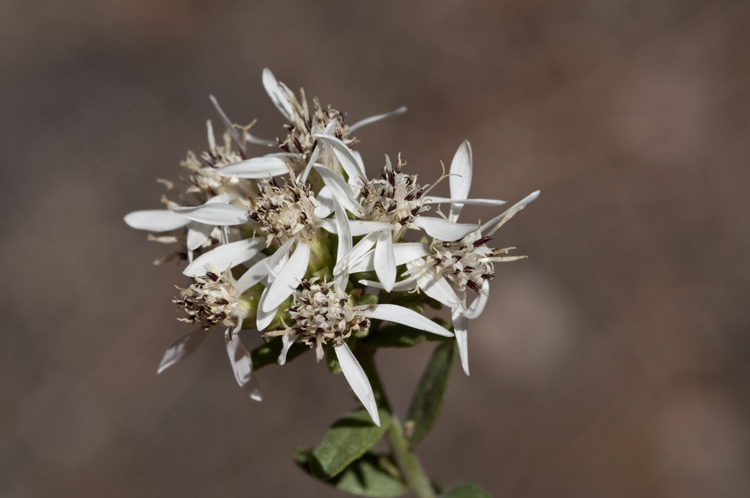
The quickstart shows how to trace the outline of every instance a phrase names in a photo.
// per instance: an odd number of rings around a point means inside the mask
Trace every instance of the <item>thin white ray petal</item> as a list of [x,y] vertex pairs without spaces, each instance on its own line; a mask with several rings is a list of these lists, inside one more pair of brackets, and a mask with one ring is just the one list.
[[[323,219],[328,217],[333,211],[333,195],[331,191],[327,186],[323,186],[323,187],[314,198],[317,203],[314,213],[317,218]],[[330,222],[330,227],[335,227],[335,223],[333,219],[324,221]],[[328,231],[336,230],[335,229],[330,230]]]
[[210,332],[202,329],[197,329],[183,336],[169,346],[165,352],[156,373],[160,373],[171,366],[187,357],[198,348]]
[[234,286],[237,294],[241,294],[250,288],[259,283],[268,276],[268,257],[261,259],[248,269],[237,281]]
[[289,168],[285,159],[290,155],[287,154],[273,154],[264,156],[253,158],[219,168],[216,172],[219,176],[244,178],[253,179],[259,179],[282,175],[289,173]]
[[459,203],[465,205],[476,205],[499,206],[507,203],[507,201],[491,199],[455,199],[440,197],[430,196],[425,199],[425,204],[454,204]]
[[[351,231],[348,218],[344,209],[334,196],[332,200],[334,205],[336,229],[338,237],[337,257],[336,261],[342,260],[344,256],[350,252],[353,244]],[[336,283],[340,288],[345,289],[349,275],[347,270],[336,276]]]
[[404,113],[408,110],[406,106],[402,106],[397,109],[393,111],[386,113],[369,117],[361,120],[357,122],[349,127],[349,131],[350,133],[361,127],[365,126],[386,118],[393,116],[399,115]]
[[396,265],[393,250],[392,235],[388,232],[380,232],[377,241],[374,252],[374,262],[375,270],[379,280],[387,292],[391,292],[395,283],[396,275]]
[[188,226],[187,241],[187,248],[192,251],[200,247],[210,236],[215,227],[212,225],[191,221]]
[[[298,182],[303,184],[306,180],[312,167],[320,156],[326,146],[323,142],[317,141],[306,166],[303,172],[300,176]],[[324,131],[326,135],[332,134],[335,129],[338,120],[332,120],[326,127]]]
[[481,290],[466,310],[462,311],[462,314],[469,319],[474,319],[480,316],[486,306],[489,296],[490,285],[488,280],[485,280],[482,285]]
[[[409,278],[395,283],[391,291],[392,292],[400,292],[409,291],[414,289],[416,285],[416,277],[409,277]],[[383,286],[380,282],[367,280],[359,280],[358,282],[363,285],[379,289],[383,289]]]
[[219,115],[222,121],[237,145],[244,151],[244,145],[238,131],[232,122],[224,112],[220,106],[217,99],[212,95],[208,95],[211,101]]
[[333,196],[337,198],[344,208],[356,215],[361,215],[365,212],[354,197],[350,188],[343,178],[323,165],[317,164],[313,166],[319,173],[330,190]]
[[242,224],[248,222],[248,212],[247,208],[230,204],[209,203],[195,207],[176,207],[171,210],[191,220],[207,224],[221,226],[226,226]]
[[288,240],[283,244],[271,255],[267,261],[267,266],[276,273],[278,266],[284,263],[285,258],[289,253],[295,241],[293,238]]
[[[468,140],[464,140],[458,149],[454,156],[451,164],[449,181],[451,197],[453,199],[467,199],[470,190],[472,179],[472,151]],[[449,219],[455,222],[458,218],[464,204],[460,203],[453,203],[450,208]]]
[[269,287],[265,287],[263,291],[260,299],[258,305],[256,317],[256,327],[258,331],[262,331],[266,329],[270,324],[273,320],[278,310],[278,307],[268,312],[263,311],[262,307],[265,301],[265,299],[268,293]]
[[410,262],[418,258],[430,255],[428,246],[420,242],[414,243],[399,243],[394,245],[394,252],[395,262],[397,266]]
[[350,149],[359,166],[360,170],[366,173],[365,167],[360,153],[356,150]]
[[501,214],[482,225],[481,230],[483,234],[494,228],[499,224],[504,223],[529,204],[539,197],[540,191],[538,190],[533,192]]
[[348,270],[349,265],[355,264],[375,245],[378,236],[378,232],[376,232],[368,235],[363,238],[340,260],[339,259],[333,271],[334,275],[338,275]]
[[297,241],[297,246],[294,252],[285,265],[281,268],[273,282],[270,286],[268,293],[262,307],[263,311],[269,312],[274,309],[278,308],[283,301],[292,294],[299,285],[307,270],[310,254],[310,242],[306,240]]
[[265,89],[274,104],[277,108],[287,120],[292,121],[293,113],[292,106],[285,93],[280,87],[279,83],[269,69],[265,68],[262,74],[262,81]]
[[295,342],[299,336],[292,334],[282,335],[282,350],[279,357],[277,361],[279,365],[284,365],[286,361],[286,357],[290,348]]
[[350,148],[344,144],[341,140],[333,136],[320,133],[316,133],[311,135],[326,144],[332,147],[334,153],[349,177],[349,180],[363,178],[366,182],[366,176],[364,170],[360,168],[360,165]]
[[[395,227],[392,225],[387,223],[370,221],[356,220],[349,220],[350,230],[353,237],[361,236],[380,231],[392,231]],[[321,227],[332,233],[337,233],[337,229],[333,220],[323,220]]]
[[[430,297],[438,301],[442,304],[450,308],[455,307],[459,305],[459,301],[453,288],[446,279],[438,275],[435,267],[431,267],[418,272],[415,276],[421,290]],[[424,265],[424,260],[418,259],[414,261],[414,265]],[[408,267],[412,267],[411,263]]]
[[417,312],[401,306],[389,304],[379,304],[359,307],[365,317],[398,323],[417,329],[422,330],[446,337],[453,337],[453,333]]
[[250,354],[240,340],[237,333],[231,335],[230,340],[225,340],[227,351],[235,377],[238,383],[249,395],[253,400],[258,401],[262,400],[257,381],[253,373],[252,360]]
[[469,373],[468,350],[468,319],[460,312],[460,308],[456,308],[452,310],[452,320],[456,339],[462,366],[463,369],[467,376],[471,374]]
[[183,274],[192,277],[205,275],[207,272],[207,265],[212,264],[216,265],[218,270],[222,272],[229,268],[232,268],[249,260],[261,251],[265,246],[265,239],[261,237],[256,237],[221,245],[203,254],[192,262],[183,272]]
[[[399,266],[429,255],[429,251],[426,245],[418,242],[416,243],[399,243],[393,245],[395,264]],[[370,271],[375,271],[374,261],[375,261],[374,251],[369,251],[356,264],[351,264],[349,269],[350,273]]]
[[174,230],[183,227],[191,221],[187,218],[170,210],[142,210],[129,213],[124,218],[126,224],[135,229],[159,232]]
[[380,420],[377,405],[371,385],[364,371],[356,358],[347,345],[348,344],[344,343],[334,347],[337,357],[343,373],[350,386],[371,417],[376,426],[380,426]]
[[447,242],[459,240],[465,236],[479,228],[479,224],[466,224],[456,223],[440,218],[418,216],[414,219],[413,224],[423,229],[432,237]]

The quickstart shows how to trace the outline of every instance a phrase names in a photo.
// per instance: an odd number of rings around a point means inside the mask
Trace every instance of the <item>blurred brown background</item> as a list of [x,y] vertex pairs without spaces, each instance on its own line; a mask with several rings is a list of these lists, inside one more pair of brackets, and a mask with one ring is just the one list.
[[[284,367],[270,367],[259,374],[265,400],[255,404],[236,386],[220,339],[212,336],[191,359],[157,377],[156,367],[166,346],[190,327],[175,321],[172,284],[181,283],[178,268],[150,266],[165,250],[121,222],[130,210],[156,208],[163,189],[153,179],[177,177],[186,149],[204,150],[206,118],[217,120],[206,96],[213,92],[237,123],[259,118],[257,135],[278,136],[282,120],[261,88],[261,69],[268,66],[295,91],[300,86],[357,119],[407,105],[408,114],[359,130],[360,148],[370,169],[382,166],[382,153],[401,153],[424,182],[435,181],[441,159],[448,163],[463,138],[472,141],[475,163],[474,196],[517,200],[538,187],[543,195],[498,233],[497,245],[514,245],[530,259],[498,266],[489,307],[470,329],[471,378],[455,370],[440,423],[419,450],[425,467],[447,484],[473,480],[498,497],[750,497],[750,259],[750,205],[750,4],[745,1],[637,0],[369,1],[1,0],[0,5],[0,123],[3,327],[0,337],[0,497],[344,496],[298,472],[289,458],[295,445],[315,445],[332,419],[354,405],[344,380],[307,356]],[[386,381],[402,414],[432,347],[424,343],[414,350],[380,354]],[[491,216],[486,210],[466,210],[465,219]]]

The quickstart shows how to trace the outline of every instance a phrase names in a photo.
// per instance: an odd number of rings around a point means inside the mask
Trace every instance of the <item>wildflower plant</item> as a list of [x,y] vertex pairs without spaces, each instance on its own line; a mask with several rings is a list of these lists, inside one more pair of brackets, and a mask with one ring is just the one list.
[[[346,113],[322,105],[314,98],[310,106],[302,89],[298,97],[266,68],[262,80],[269,97],[287,121],[280,138],[269,140],[250,134],[251,125],[234,125],[212,95],[211,99],[226,130],[217,141],[211,121],[207,122],[208,150],[199,154],[190,152],[181,166],[187,170],[183,188],[161,179],[168,192],[162,209],[131,212],[124,219],[131,227],[157,233],[148,239],[179,246],[162,260],[183,260],[187,285],[178,286],[174,303],[185,311],[181,320],[197,327],[169,346],[158,369],[159,373],[191,354],[211,334],[224,342],[236,380],[252,399],[261,401],[257,371],[273,363],[282,365],[311,350],[334,373],[342,373],[362,406],[335,422],[315,449],[295,451],[295,462],[306,472],[345,491],[362,496],[397,496],[409,492],[419,497],[447,496],[456,497],[488,496],[473,484],[447,489],[427,477],[413,452],[437,420],[455,357],[460,356],[464,373],[469,374],[467,322],[481,314],[487,302],[496,264],[521,258],[510,254],[512,247],[495,249],[490,241],[500,227],[538,196],[537,191],[484,223],[459,223],[462,207],[473,203],[494,211],[505,201],[469,198],[473,170],[471,146],[464,140],[454,156],[448,174],[443,169],[431,186],[409,173],[400,156],[395,163],[386,156],[384,166],[368,175],[351,133],[365,125],[405,112],[405,107],[348,125]],[[413,347],[427,340],[439,343],[421,379],[403,425],[392,410],[376,370],[375,353],[382,347]],[[427,306],[437,310],[444,306],[451,311],[452,324],[425,316]],[[242,329],[261,338],[261,345],[249,352],[239,337]],[[432,188],[447,177],[451,196],[443,198],[430,195]],[[391,452],[381,454],[372,447],[385,436]],[[449,206],[448,216],[442,214],[440,204]]]

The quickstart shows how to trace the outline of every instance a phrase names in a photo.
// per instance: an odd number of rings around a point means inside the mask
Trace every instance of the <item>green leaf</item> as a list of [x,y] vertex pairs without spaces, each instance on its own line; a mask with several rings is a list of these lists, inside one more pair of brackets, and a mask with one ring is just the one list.
[[[254,371],[271,364],[276,364],[279,356],[282,350],[282,341],[281,337],[275,337],[268,342],[252,350],[251,355]],[[295,343],[290,349],[287,354],[286,361],[290,362],[311,348],[301,343]]]
[[[441,336],[399,324],[393,324],[382,328],[367,339],[367,344],[376,347],[412,347],[426,340],[431,341],[452,341],[453,338]],[[451,328],[445,321],[435,318],[432,320],[451,331]]]
[[[322,481],[349,493],[361,496],[386,498],[402,496],[408,489],[406,485],[400,478],[398,470],[394,462],[384,455],[373,451],[368,451],[361,457],[353,462],[343,471],[332,479]],[[306,472],[312,476],[309,466],[311,456],[309,451],[297,449],[294,457],[296,463]]]
[[354,411],[337,420],[326,433],[321,443],[313,449],[310,462],[310,469],[315,476],[326,479],[330,479],[343,471],[347,466],[360,457],[377,443],[387,430],[391,422],[390,414],[384,410],[379,410],[381,426],[376,426],[372,421],[367,411],[362,408]]
[[491,498],[491,495],[477,485],[471,484],[464,484],[453,487],[438,496],[441,498]]
[[438,418],[443,400],[457,352],[456,341],[442,343],[436,348],[428,365],[420,380],[419,384],[410,405],[405,426],[409,435],[411,443],[415,446],[425,438]]

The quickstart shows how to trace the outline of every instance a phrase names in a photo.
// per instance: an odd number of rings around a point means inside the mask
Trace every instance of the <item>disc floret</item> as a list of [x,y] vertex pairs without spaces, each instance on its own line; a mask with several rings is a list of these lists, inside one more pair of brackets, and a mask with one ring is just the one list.
[[430,209],[424,203],[423,195],[429,185],[420,186],[417,182],[417,175],[408,175],[401,172],[404,165],[399,154],[398,163],[394,169],[388,156],[386,156],[386,164],[379,178],[373,179],[361,187],[361,204],[366,214],[361,218],[366,220],[384,222],[404,228],[409,226],[417,215]]
[[323,359],[324,353],[323,346],[330,342],[333,346],[341,346],[352,333],[369,329],[370,321],[363,315],[362,311],[353,306],[351,296],[341,291],[334,290],[334,284],[324,281],[320,283],[318,277],[302,281],[302,291],[295,292],[292,306],[287,309],[293,324],[284,330],[267,332],[265,336],[295,335],[303,342],[316,350],[317,360]]
[[180,290],[180,296],[172,301],[185,309],[187,317],[178,320],[200,325],[202,329],[207,330],[220,323],[229,328],[235,328],[241,325],[242,321],[248,314],[245,304],[236,293],[233,280],[228,270],[221,274],[215,265],[210,265],[209,270],[204,276],[193,277],[194,283],[187,288],[176,287]]
[[280,245],[292,238],[311,239],[315,233],[315,225],[314,227],[316,201],[307,184],[300,185],[296,183],[293,174],[291,180],[280,185],[273,177],[258,183],[259,194],[255,202],[255,208],[250,214],[250,218],[260,224],[260,228],[266,237],[266,242],[269,247],[274,241]]

